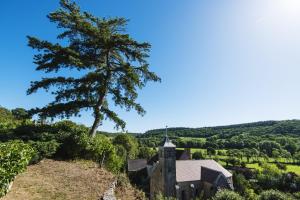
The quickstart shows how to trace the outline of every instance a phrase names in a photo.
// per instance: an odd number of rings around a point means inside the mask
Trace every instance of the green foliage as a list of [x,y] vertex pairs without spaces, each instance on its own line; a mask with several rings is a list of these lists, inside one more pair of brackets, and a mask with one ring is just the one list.
[[124,167],[125,157],[122,157],[117,154],[118,147],[113,145],[111,139],[103,135],[98,134],[92,139],[88,134],[89,129],[83,125],[79,125],[70,121],[61,121],[53,124],[26,124],[20,125],[9,133],[0,134],[0,141],[4,142],[18,139],[22,140],[32,146],[35,151],[34,155],[32,157],[31,163],[36,163],[45,158],[74,159],[78,158],[81,159],[91,159],[106,167],[113,172],[117,172]]
[[153,148],[142,146],[143,147],[139,147],[138,152],[138,158],[150,159],[152,157],[157,153],[157,150],[154,148]]
[[230,190],[221,190],[219,191],[218,191],[214,197],[213,196],[212,200],[243,200],[243,198],[238,194]]
[[259,184],[261,188],[266,189],[278,188],[280,183],[280,178],[281,174],[279,169],[276,166],[268,164],[263,164],[262,167],[263,168],[262,172],[257,175],[257,179],[258,183]]
[[47,91],[51,88],[52,94],[55,94],[55,100],[44,107],[34,109],[33,112],[43,117],[49,117],[54,118],[58,116],[63,117],[77,116],[82,109],[92,109],[95,120],[90,133],[94,136],[97,128],[103,119],[107,118],[113,121],[117,127],[125,128],[125,123],[114,111],[110,109],[108,98],[110,97],[115,104],[127,110],[134,109],[140,114],[143,115],[145,111],[140,104],[136,103],[138,95],[137,91],[145,86],[148,81],[160,81],[160,78],[154,73],[149,70],[149,65],[147,60],[151,46],[149,43],[136,41],[126,33],[126,27],[128,20],[121,18],[102,18],[96,17],[89,13],[81,11],[75,3],[68,0],[60,0],[61,8],[56,11],[49,14],[48,17],[50,21],[56,23],[58,28],[64,31],[56,37],[62,41],[63,45],[42,40],[32,37],[28,37],[28,45],[39,52],[34,57],[34,62],[37,66],[36,70],[48,73],[52,72],[56,73],[64,69],[75,69],[84,73],[82,77],[73,77],[51,76],[51,78],[44,78],[40,81],[32,82],[31,86],[28,90],[28,94],[35,93],[38,89],[43,89]]
[[30,119],[30,115],[27,110],[26,110],[23,108],[16,108],[12,110],[11,111],[11,112],[15,119],[19,120],[23,120]]
[[263,191],[259,196],[259,200],[292,200],[293,198],[279,191],[275,190],[266,190],[268,191]]
[[65,139],[57,151],[55,156],[62,159],[77,159],[75,158],[89,159],[93,160],[97,162],[102,166],[104,166],[113,172],[119,172],[124,165],[124,159],[117,155],[117,151],[112,142],[109,138],[103,135],[99,135],[99,134],[94,137],[89,137],[87,129],[83,129],[79,128],[80,129],[73,129],[73,132],[67,137]]
[[277,161],[276,165],[278,169],[286,171],[285,170],[287,169],[286,165],[278,162]]
[[24,170],[33,156],[34,152],[33,148],[31,146],[20,141],[12,141],[10,142],[4,143],[0,143],[0,197],[5,195],[7,191],[9,185],[14,179],[16,175]]
[[281,149],[280,143],[279,145],[277,142],[273,141],[263,141],[259,143],[259,147],[261,151],[268,155],[270,158],[272,155],[272,151],[274,151],[276,149]]
[[9,130],[10,129],[14,128],[15,126],[14,118],[10,110],[9,110],[5,108],[0,106],[0,133],[2,133]]
[[55,140],[50,140],[52,141],[45,141],[47,142],[39,141],[29,141],[29,143],[33,148],[35,151],[35,153],[33,157],[32,158],[31,163],[36,163],[45,158],[54,158],[52,157],[56,154],[58,147],[59,149],[60,144]]
[[[259,143],[263,141],[273,141],[280,145],[279,149],[281,154],[285,150],[290,153],[295,152],[295,145],[299,147],[300,143],[299,137],[300,135],[300,120],[288,120],[284,121],[273,121],[259,122],[226,126],[195,128],[168,128],[168,134],[177,145],[177,147],[183,147],[204,148],[211,147],[213,148],[236,149],[252,148],[259,149]],[[147,145],[152,146],[159,141],[160,141],[164,134],[164,129],[149,130],[144,134],[139,136],[141,143]],[[193,143],[190,147],[183,143],[181,138],[200,138],[206,140],[205,144],[200,144],[196,147]],[[262,150],[266,150],[267,154],[268,156],[272,156],[272,149],[267,150],[262,145]],[[275,149],[279,147],[276,144]]]
[[294,198],[296,199],[300,199],[300,192],[297,192],[293,193]]
[[198,160],[203,159],[205,159],[205,156],[202,151],[197,151],[192,154],[192,159]]
[[212,147],[208,147],[207,150],[207,154],[211,156],[211,155],[215,155],[216,154],[216,150],[213,148]]
[[233,176],[233,178],[234,190],[246,199],[249,200],[256,200],[258,198],[254,191],[251,187],[251,186],[249,182],[243,175],[238,173],[234,173]]
[[113,140],[113,144],[118,145],[119,145],[123,146],[126,151],[127,157],[127,158],[132,159],[136,158],[138,154],[138,142],[136,138],[128,134],[118,134]]
[[155,200],[176,200],[176,198],[170,197],[165,197],[160,193],[155,196]]

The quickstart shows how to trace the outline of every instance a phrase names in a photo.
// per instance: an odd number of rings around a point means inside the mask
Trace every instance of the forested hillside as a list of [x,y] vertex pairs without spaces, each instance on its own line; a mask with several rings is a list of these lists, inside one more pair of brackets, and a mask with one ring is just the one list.
[[[299,142],[300,134],[300,120],[285,120],[283,121],[267,121],[233,125],[197,128],[184,128],[180,127],[176,128],[168,128],[168,135],[178,147],[206,148],[210,147],[219,149],[224,148],[233,148],[237,149],[248,148],[257,148],[260,142],[265,141],[273,141],[284,147],[293,154],[296,147],[294,146],[300,146]],[[138,136],[141,143],[142,143],[148,146],[157,146],[161,140],[165,133],[165,129],[156,129],[154,130],[150,130],[143,134]]]
[[[296,135],[300,136],[300,120],[285,120],[283,121],[266,121],[250,123],[232,125],[224,126],[208,127],[198,128],[186,128],[182,127],[174,128],[168,128],[168,135],[172,137],[204,137],[217,136],[220,138],[226,138],[246,133],[248,134],[255,135],[279,134],[286,135],[284,134],[292,135]],[[165,134],[165,129],[153,129],[155,130],[150,130],[145,133],[143,137],[161,136]]]

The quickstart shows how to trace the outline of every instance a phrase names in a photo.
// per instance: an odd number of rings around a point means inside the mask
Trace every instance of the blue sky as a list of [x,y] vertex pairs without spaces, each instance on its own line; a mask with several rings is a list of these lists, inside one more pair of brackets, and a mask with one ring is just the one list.
[[[151,42],[152,46],[150,62],[152,70],[158,73],[162,79],[162,83],[151,83],[141,92],[138,101],[147,109],[147,114],[143,117],[138,116],[134,111],[128,113],[115,108],[127,122],[127,130],[134,132],[142,132],[149,129],[160,128],[166,125],[174,127],[195,127],[221,125],[267,120],[300,119],[300,0],[205,0],[201,1],[195,0],[153,0],[149,1],[133,0],[82,0],[77,1],[82,8],[98,16],[122,16],[129,19],[128,32],[138,40]],[[31,81],[40,79],[42,74],[34,71],[35,67],[32,62],[33,50],[27,47],[26,35],[36,36],[40,38],[55,41],[55,37],[58,32],[55,25],[49,22],[46,15],[58,7],[58,1],[48,0],[39,1],[35,0],[12,0],[0,2],[0,22],[1,28],[0,47],[0,105],[8,108],[23,107],[28,109],[33,107],[45,105],[53,98],[49,95],[42,92],[29,96],[25,95]],[[92,118],[89,113],[82,113],[82,117],[72,119],[89,127],[92,123]],[[113,131],[113,123],[105,121],[100,130]]]

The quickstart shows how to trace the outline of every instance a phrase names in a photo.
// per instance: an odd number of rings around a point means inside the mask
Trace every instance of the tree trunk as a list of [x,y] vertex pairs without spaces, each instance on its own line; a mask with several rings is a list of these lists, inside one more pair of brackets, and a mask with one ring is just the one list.
[[95,116],[95,119],[91,129],[90,130],[90,135],[93,137],[97,136],[96,135],[97,129],[99,126],[101,121],[99,116],[97,116],[99,115]]
[[90,136],[95,137],[97,130],[97,129],[99,126],[101,122],[100,111],[102,105],[104,101],[106,92],[106,89],[102,89],[105,90],[102,93],[102,94],[99,99],[96,106],[94,108],[94,114],[95,118],[94,122],[90,131]]
[[[106,96],[108,83],[111,76],[111,72],[109,70],[106,75],[106,79],[104,83],[105,83],[100,89],[99,94],[100,92],[100,96],[96,105],[94,108],[94,112],[95,118],[93,125],[90,131],[90,135],[93,137],[95,137],[96,133],[101,121],[100,114],[101,106],[102,106]],[[108,70],[110,66],[109,61],[109,49],[106,56],[106,63]]]
[[101,95],[98,100],[97,105],[95,105],[94,110],[94,114],[95,118],[94,122],[90,131],[90,136],[95,137],[97,129],[99,126],[101,122],[101,118],[100,113],[101,108],[105,99],[106,92],[107,90],[105,85],[100,92],[101,92]]

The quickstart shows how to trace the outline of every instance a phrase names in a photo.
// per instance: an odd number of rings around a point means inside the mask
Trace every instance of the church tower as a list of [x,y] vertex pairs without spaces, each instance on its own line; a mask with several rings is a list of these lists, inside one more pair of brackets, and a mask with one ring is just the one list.
[[176,183],[176,146],[169,139],[167,133],[167,126],[166,128],[166,134],[163,143],[159,148],[159,162],[161,166],[160,171],[161,169],[161,173],[162,189],[162,194],[166,197],[175,197],[176,193],[175,187]]

